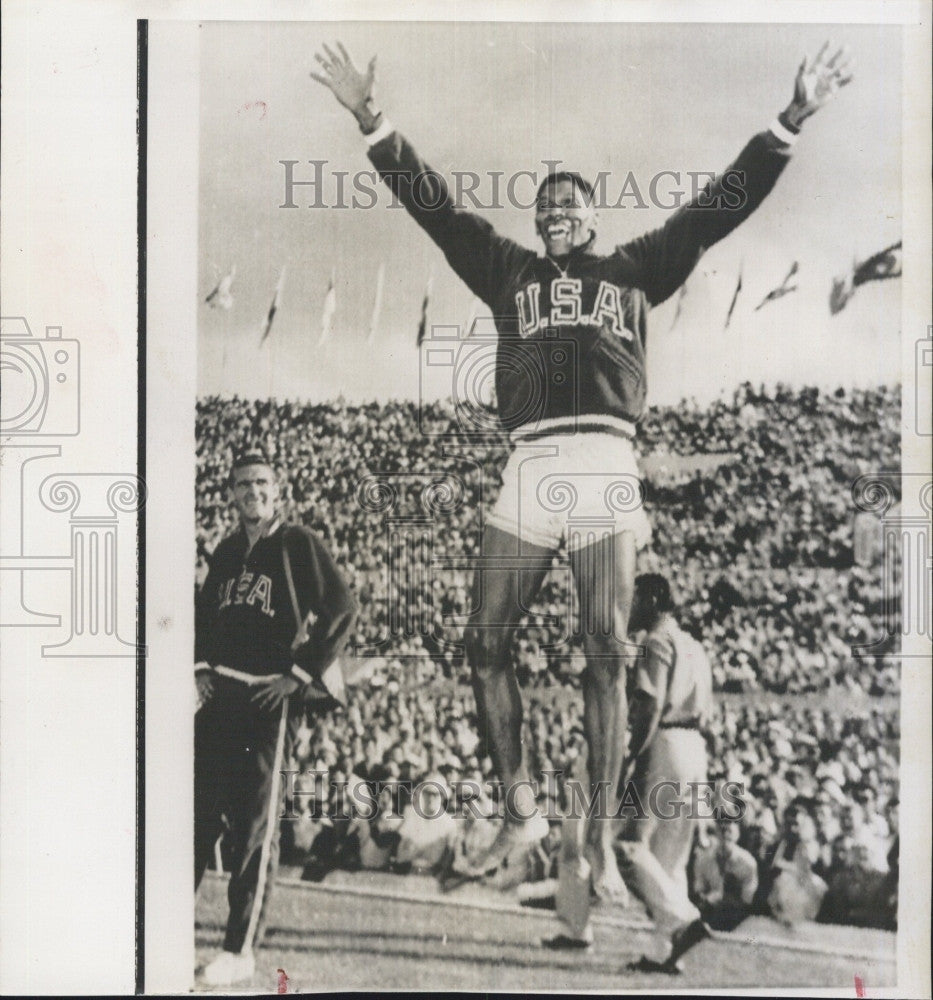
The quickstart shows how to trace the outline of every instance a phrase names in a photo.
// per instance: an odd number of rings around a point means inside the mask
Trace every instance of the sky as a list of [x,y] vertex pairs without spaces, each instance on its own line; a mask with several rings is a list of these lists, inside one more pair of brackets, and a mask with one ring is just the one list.
[[[788,102],[801,56],[815,53],[826,37],[854,53],[856,79],[805,126],[791,162],[766,201],[738,230],[707,252],[689,281],[676,324],[674,298],[653,311],[648,322],[648,402],[666,405],[691,396],[703,402],[744,381],[853,386],[900,380],[900,281],[874,282],[859,289],[842,314],[829,315],[831,278],[901,237],[901,35],[897,26],[461,23],[205,23],[201,26],[199,284],[201,299],[235,265],[231,310],[198,306],[198,392],[309,400],[413,398],[451,395],[451,369],[429,365],[414,344],[426,283],[432,277],[428,325],[463,326],[474,308],[473,298],[423,232],[381,190],[374,208],[336,208],[338,173],[371,170],[356,122],[309,74],[321,44],[341,39],[361,66],[377,54],[376,102],[434,168],[480,173],[480,196],[489,201],[492,171],[547,173],[544,161],[556,159],[590,177],[608,171],[607,190],[617,198],[629,173],[644,194],[659,171],[718,171],[728,166],[752,134],[763,129]],[[659,206],[637,207],[631,198],[601,212],[597,249],[604,252],[663,223],[669,212]],[[502,234],[540,251],[531,210],[507,206],[480,212]],[[285,169],[280,160],[297,160],[295,179],[311,177],[310,160],[324,160],[321,208],[296,187],[296,208],[285,208]],[[756,312],[763,295],[781,282],[796,259],[798,290]],[[319,345],[325,293],[333,273],[337,301],[330,337]],[[259,346],[262,325],[283,266],[287,272],[271,335]],[[378,330],[369,337],[379,267],[385,270]],[[744,282],[729,329],[722,329],[740,269]]]

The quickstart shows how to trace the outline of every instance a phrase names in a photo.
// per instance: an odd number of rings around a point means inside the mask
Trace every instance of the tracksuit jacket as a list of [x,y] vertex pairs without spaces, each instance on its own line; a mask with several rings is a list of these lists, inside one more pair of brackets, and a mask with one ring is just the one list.
[[[277,518],[247,555],[248,540],[242,527],[221,541],[211,557],[209,573],[200,593],[197,611],[195,661],[252,675],[286,673],[303,683],[319,678],[323,671],[342,650],[356,614],[356,602],[326,548],[314,533],[300,525],[287,525]],[[308,640],[292,651],[298,627],[286,578],[283,551],[286,542],[300,611],[308,630]]]
[[674,211],[664,225],[601,256],[584,246],[559,263],[498,235],[487,221],[454,205],[443,177],[431,169],[403,136],[385,121],[368,137],[370,160],[398,199],[443,252],[454,271],[491,310],[499,333],[495,384],[499,419],[514,441],[547,434],[599,430],[632,437],[645,408],[646,386],[645,354],[647,310],[667,299],[683,284],[706,249],[727,235],[752,213],[770,191],[787,163],[794,134],[777,122],[751,139],[729,169],[709,182],[697,198]]

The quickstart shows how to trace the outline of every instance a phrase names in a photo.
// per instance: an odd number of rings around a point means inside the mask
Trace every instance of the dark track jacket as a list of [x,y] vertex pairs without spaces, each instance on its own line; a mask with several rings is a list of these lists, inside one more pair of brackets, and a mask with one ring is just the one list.
[[586,246],[559,263],[498,235],[485,219],[454,206],[445,181],[417,153],[404,137],[385,122],[368,138],[370,160],[401,203],[438,246],[458,276],[492,310],[498,333],[495,385],[499,419],[514,440],[547,434],[597,430],[632,436],[645,407],[647,311],[670,297],[685,281],[706,249],[726,236],[755,210],[772,188],[787,163],[793,136],[777,122],[752,138],[729,169],[709,182],[697,198],[676,210],[662,227],[620,246],[610,255],[598,255]]
[[[305,684],[318,679],[344,647],[357,613],[356,603],[335,563],[317,535],[302,526],[286,525],[278,517],[247,555],[248,539],[242,527],[221,541],[210,558],[210,570],[197,600],[195,660],[227,673],[234,672],[249,675],[287,674]],[[308,634],[306,641],[291,649],[299,629],[287,583],[282,545],[287,544],[298,605]]]

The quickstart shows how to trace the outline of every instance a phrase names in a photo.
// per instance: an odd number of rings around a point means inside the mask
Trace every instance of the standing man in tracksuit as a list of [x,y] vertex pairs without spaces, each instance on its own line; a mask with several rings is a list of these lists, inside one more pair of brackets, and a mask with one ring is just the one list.
[[[662,227],[600,256],[594,250],[597,224],[592,185],[571,171],[549,174],[538,189],[534,212],[536,229],[545,247],[541,255],[497,234],[487,221],[454,205],[444,179],[430,168],[374,104],[375,57],[361,73],[340,44],[315,56],[321,72],[312,73],[356,119],[368,145],[370,159],[395,196],[442,251],[456,273],[493,313],[498,333],[495,383],[499,418],[514,448],[503,472],[501,492],[483,527],[483,565],[475,575],[472,620],[465,636],[481,731],[506,792],[506,823],[480,867],[495,864],[516,847],[543,839],[549,826],[537,810],[521,746],[523,708],[510,651],[515,628],[539,590],[562,538],[566,536],[579,601],[587,666],[582,679],[591,792],[618,788],[627,715],[624,682],[630,655],[626,646],[637,549],[647,543],[651,530],[639,500],[638,475],[632,440],[645,406],[647,313],[681,287],[706,249],[723,238],[751,214],[772,189],[787,162],[802,123],[850,79],[846,54],[822,52],[797,72],[792,101],[767,130],[751,138],[731,168],[673,214]],[[585,835],[594,888],[609,897],[624,890],[613,850],[612,823],[591,822]],[[571,498],[572,518],[611,523],[610,529],[588,534],[574,529],[560,495]]]
[[232,501],[240,517],[240,528],[220,542],[213,554],[197,607],[195,665],[199,704],[195,719],[195,888],[199,885],[226,817],[233,838],[232,869],[228,892],[230,912],[222,951],[201,973],[208,986],[227,986],[250,980],[255,968],[254,953],[264,930],[264,912],[272,891],[279,850],[279,818],[282,809],[280,776],[308,698],[341,693],[335,680],[340,674],[337,660],[356,616],[356,604],[335,564],[317,536],[303,527],[286,524],[277,511],[278,491],[275,472],[262,453],[248,452],[236,458],[228,478]]
[[634,819],[622,849],[626,860],[626,881],[643,901],[655,925],[654,953],[641,959],[638,969],[674,974],[680,971],[679,959],[710,933],[688,896],[687,866],[699,818],[691,813],[699,788],[707,784],[707,749],[703,733],[712,715],[712,670],[703,645],[680,628],[668,580],[660,574],[644,574],[636,578],[631,623],[633,634],[644,633],[645,656],[639,660],[633,681],[630,742],[623,775],[633,778],[639,801],[648,812]]

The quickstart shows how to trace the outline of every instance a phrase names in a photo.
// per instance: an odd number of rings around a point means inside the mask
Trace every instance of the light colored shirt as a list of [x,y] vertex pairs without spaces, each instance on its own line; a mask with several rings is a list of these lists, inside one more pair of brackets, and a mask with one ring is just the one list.
[[443,813],[435,818],[426,818],[419,815],[410,804],[405,810],[399,832],[400,840],[396,854],[396,860],[403,863],[410,862],[414,871],[429,871],[434,869],[443,858],[448,848],[453,849],[457,839],[457,823],[451,815]]
[[710,900],[734,906],[751,904],[758,886],[758,869],[755,860],[749,852],[735,845],[726,853],[720,845],[710,849],[698,851],[694,859],[694,889],[697,894]]
[[662,707],[661,725],[670,726],[680,723],[698,723],[702,727],[712,714],[712,672],[709,660],[701,644],[682,630],[670,616],[664,616],[648,634],[646,640],[646,656],[640,660],[636,675],[636,687],[653,697]]

